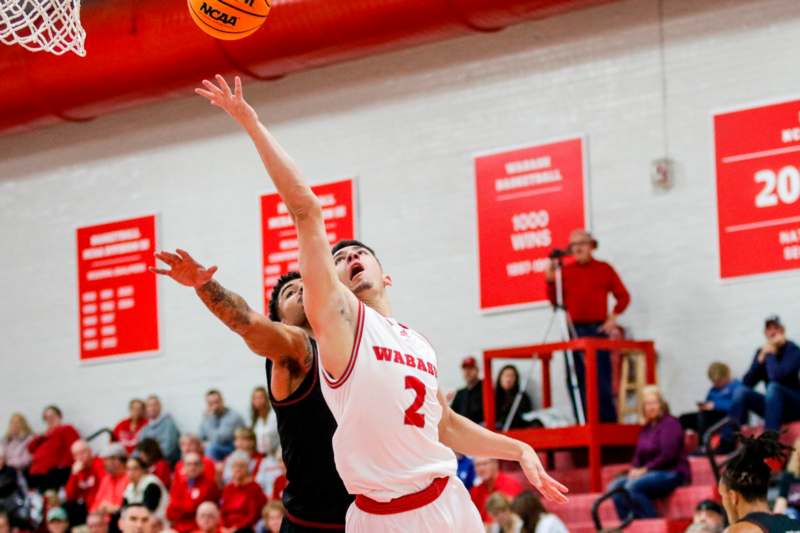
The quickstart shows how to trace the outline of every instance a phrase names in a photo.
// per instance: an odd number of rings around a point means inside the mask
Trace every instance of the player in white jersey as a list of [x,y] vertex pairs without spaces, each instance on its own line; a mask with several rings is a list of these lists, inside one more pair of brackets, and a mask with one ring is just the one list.
[[547,474],[531,446],[488,430],[451,411],[438,387],[436,352],[422,336],[394,321],[386,289],[392,282],[370,248],[356,241],[341,243],[331,255],[320,202],[303,180],[299,171],[242,96],[241,82],[237,76],[233,92],[220,75],[216,85],[206,80],[197,92],[232,116],[251,137],[298,230],[300,272],[304,280],[304,308],[320,347],[324,395],[339,426],[333,438],[336,466],[348,490],[357,496],[347,515],[347,532],[441,532],[478,533],[484,531],[479,515],[462,484],[455,478],[456,460],[452,450],[467,455],[518,461],[529,480],[547,499],[564,502],[567,489]]

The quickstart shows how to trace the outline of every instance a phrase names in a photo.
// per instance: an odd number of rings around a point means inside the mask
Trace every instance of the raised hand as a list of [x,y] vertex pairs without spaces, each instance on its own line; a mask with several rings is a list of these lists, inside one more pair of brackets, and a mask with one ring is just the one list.
[[207,269],[196,261],[184,250],[178,249],[176,251],[177,255],[166,251],[156,252],[155,257],[168,265],[171,269],[163,269],[150,267],[150,271],[160,275],[168,276],[183,285],[196,288],[203,286],[210,281],[217,270],[217,266],[212,266]]
[[232,91],[225,78],[218,74],[215,76],[217,84],[207,80],[203,80],[202,83],[205,88],[196,88],[195,93],[204,97],[213,105],[221,108],[239,123],[244,125],[258,120],[257,112],[247,103],[243,96],[241,81],[240,77],[236,76],[234,80],[234,90]]
[[564,503],[568,501],[565,495],[568,491],[568,489],[549,475],[544,468],[538,456],[534,450],[530,449],[524,453],[522,458],[519,463],[526,477],[531,483],[544,497],[547,500],[559,503]]

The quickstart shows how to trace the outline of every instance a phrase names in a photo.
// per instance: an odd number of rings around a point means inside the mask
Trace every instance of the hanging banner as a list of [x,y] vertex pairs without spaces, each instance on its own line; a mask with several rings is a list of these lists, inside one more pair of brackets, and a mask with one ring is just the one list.
[[571,230],[585,227],[588,218],[586,202],[587,180],[584,137],[577,137],[552,142],[482,154],[475,157],[480,281],[480,309],[487,311],[546,302],[547,298],[544,272],[551,249],[566,247]]
[[800,100],[794,100],[714,114],[714,122],[720,275],[721,279],[800,269],[800,146]]
[[[269,314],[268,305],[272,288],[283,274],[298,270],[298,245],[296,229],[285,205],[277,193],[261,195],[262,263],[265,314]],[[314,192],[320,200],[323,208],[323,215],[329,243],[333,244],[339,240],[355,238],[356,215],[355,210],[355,179],[345,180],[312,186]]]
[[116,357],[159,351],[159,332],[156,276],[148,271],[148,267],[154,266],[154,255],[156,243],[156,215],[140,217],[77,228],[79,322],[80,328],[80,361],[111,360]]

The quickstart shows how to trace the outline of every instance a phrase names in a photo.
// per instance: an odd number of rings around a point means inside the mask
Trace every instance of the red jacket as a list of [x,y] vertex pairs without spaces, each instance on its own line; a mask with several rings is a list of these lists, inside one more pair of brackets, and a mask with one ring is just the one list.
[[73,426],[64,424],[48,430],[45,434],[35,437],[28,445],[28,449],[32,456],[32,460],[29,471],[31,475],[43,475],[56,468],[69,468],[73,461],[70,448],[74,441],[79,440],[79,435]]
[[86,505],[87,509],[91,507],[100,484],[106,474],[102,458],[95,457],[88,465],[84,465],[83,469],[77,473],[72,473],[65,488],[68,501],[83,501]]
[[172,473],[169,464],[166,459],[162,459],[154,464],[149,470],[149,472],[159,478],[160,481],[164,484],[165,488],[169,489],[171,485],[172,479]]
[[219,490],[213,478],[207,478],[202,473],[190,487],[188,481],[185,477],[175,478],[170,491],[170,500],[166,512],[167,519],[171,522],[172,528],[181,533],[188,533],[198,528],[195,519],[197,509],[201,503],[208,501],[217,502],[219,498]]
[[487,523],[491,521],[486,509],[486,503],[490,495],[496,491],[500,492],[512,499],[522,492],[522,488],[521,484],[517,479],[502,472],[498,472],[497,477],[493,484],[489,486],[486,481],[478,485],[474,486],[470,490],[470,494],[475,505],[478,509],[484,522]]
[[127,418],[119,422],[114,428],[112,432],[116,441],[122,444],[125,448],[128,454],[132,454],[138,442],[138,435],[142,428],[148,423],[148,419],[139,420],[138,424],[135,429],[131,429],[131,419]]
[[[630,302],[630,295],[616,272],[611,265],[605,262],[592,259],[586,265],[575,262],[564,264],[562,271],[564,304],[573,323],[583,323],[604,322],[608,316],[608,293],[612,294],[616,301],[613,312],[618,315],[625,311]],[[556,304],[556,292],[555,282],[548,282],[547,287],[548,297],[552,303]]]
[[236,529],[254,527],[260,518],[262,509],[268,501],[258,483],[251,481],[241,485],[230,483],[224,487],[221,503],[221,509],[222,523],[224,527]]

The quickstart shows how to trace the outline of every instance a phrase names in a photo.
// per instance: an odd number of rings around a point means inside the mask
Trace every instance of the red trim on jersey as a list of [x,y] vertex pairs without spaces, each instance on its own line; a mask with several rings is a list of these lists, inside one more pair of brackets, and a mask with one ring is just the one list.
[[[318,355],[315,349],[311,348],[316,352],[313,355],[315,360],[310,371],[314,374],[312,382],[306,391],[300,396],[292,400],[277,401],[271,398],[272,405],[283,407],[293,405],[305,399],[315,388],[318,378],[318,372],[316,367]],[[270,392],[271,390],[271,382],[270,384]]]
[[393,499],[387,502],[379,502],[363,495],[357,495],[355,499],[355,503],[359,509],[370,514],[383,515],[396,514],[417,509],[429,504],[436,500],[445,489],[449,479],[448,477],[435,478],[428,487],[418,492]]
[[352,372],[355,365],[362,336],[365,319],[365,312],[363,302],[359,302],[356,328],[353,347],[350,356],[347,367],[341,376],[337,379],[331,379],[326,371],[323,373],[325,380],[331,388],[337,388],[344,384]]
[[321,523],[304,520],[293,515],[287,511],[285,514],[286,519],[296,525],[304,527],[319,529],[345,531],[345,524],[337,524]]

